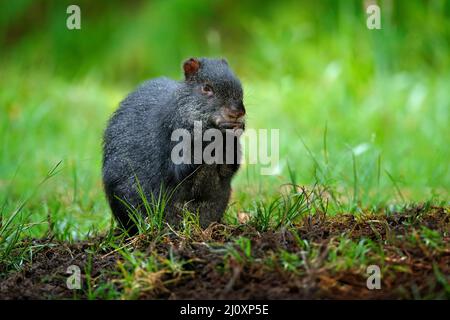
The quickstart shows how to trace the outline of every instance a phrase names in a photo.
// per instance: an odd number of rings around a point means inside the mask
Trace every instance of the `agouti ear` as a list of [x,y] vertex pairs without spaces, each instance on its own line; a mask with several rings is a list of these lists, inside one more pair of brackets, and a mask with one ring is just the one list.
[[186,80],[188,80],[190,79],[196,74],[200,67],[200,61],[194,58],[191,58],[184,62],[183,67]]

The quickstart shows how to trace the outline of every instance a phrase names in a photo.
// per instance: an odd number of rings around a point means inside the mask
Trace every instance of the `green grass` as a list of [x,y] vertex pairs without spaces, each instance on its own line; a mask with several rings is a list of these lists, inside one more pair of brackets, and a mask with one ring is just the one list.
[[[265,3],[251,2],[232,9],[229,2],[190,1],[157,1],[129,6],[113,0],[109,6],[98,6],[82,0],[82,31],[68,31],[65,27],[65,1],[33,13],[33,5],[25,0],[11,5],[0,17],[0,132],[0,259],[8,271],[19,269],[40,248],[28,239],[46,237],[72,243],[98,234],[110,232],[110,240],[103,244],[108,248],[116,239],[111,234],[111,216],[101,185],[101,152],[102,134],[108,118],[125,96],[144,79],[161,75],[181,79],[181,61],[191,56],[225,56],[243,81],[249,128],[280,128],[280,164],[273,176],[260,176],[260,166],[245,164],[233,182],[234,193],[225,221],[232,225],[238,225],[238,213],[248,213],[251,218],[249,224],[261,232],[289,228],[299,219],[316,214],[352,213],[357,217],[369,212],[389,215],[405,205],[415,203],[448,206],[450,183],[449,165],[450,55],[450,5],[444,1],[381,2],[383,30],[367,30],[361,2],[342,1]],[[378,250],[371,241],[355,241],[342,238],[329,257],[338,270],[352,264],[354,259],[370,259],[366,250]],[[147,288],[135,278],[136,262],[124,253],[126,262],[122,269],[126,297],[135,297],[137,288]],[[160,261],[152,254],[139,270],[145,274],[167,270],[174,274],[182,261]],[[274,258],[287,270],[297,270],[302,264],[297,255],[282,251]],[[441,235],[424,228],[419,238],[435,250],[446,246]],[[188,239],[198,231],[195,216],[187,214],[179,235]],[[140,229],[162,232],[162,209],[156,216],[149,204],[146,209],[154,219]],[[246,259],[250,245],[245,238],[238,238],[238,254]],[[88,297],[106,294],[108,287],[101,286]],[[30,16],[29,26],[21,26]]]

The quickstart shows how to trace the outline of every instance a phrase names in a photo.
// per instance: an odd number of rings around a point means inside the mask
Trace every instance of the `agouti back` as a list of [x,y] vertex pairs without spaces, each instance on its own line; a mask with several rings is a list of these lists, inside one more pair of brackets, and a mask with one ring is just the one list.
[[[214,221],[220,221],[227,206],[231,190],[231,180],[239,167],[239,135],[234,135],[233,150],[224,150],[224,153],[234,152],[233,162],[227,161],[207,164],[194,161],[193,154],[187,156],[193,161],[179,164],[173,162],[171,155],[176,142],[171,140],[173,131],[182,128],[194,136],[194,123],[200,123],[203,132],[212,128],[217,129],[225,137],[233,134],[236,129],[244,129],[244,117],[243,92],[241,84],[224,59],[192,58],[183,63],[185,79],[181,82],[165,78],[159,78],[147,81],[126,97],[111,118],[104,134],[103,179],[106,195],[113,213],[120,225],[133,234],[138,230],[129,215],[131,208],[145,215],[142,192],[147,199],[158,199],[161,191],[171,195],[164,212],[167,222],[174,224],[180,221],[183,209],[198,215],[201,226],[205,227]],[[203,141],[201,147],[206,147]]]

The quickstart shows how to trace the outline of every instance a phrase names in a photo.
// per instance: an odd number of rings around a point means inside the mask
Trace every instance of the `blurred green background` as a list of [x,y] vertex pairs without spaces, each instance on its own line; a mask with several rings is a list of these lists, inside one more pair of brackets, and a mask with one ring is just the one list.
[[[0,188],[2,215],[7,215],[26,201],[25,210],[36,224],[33,229],[38,233],[46,228],[46,220],[53,219],[56,228],[68,230],[76,236],[78,232],[107,226],[110,216],[101,185],[101,138],[107,119],[126,95],[145,79],[162,75],[182,79],[181,62],[192,56],[225,56],[243,81],[249,128],[280,128],[280,166],[274,176],[261,176],[254,166],[245,165],[234,182],[235,194],[233,210],[250,210],[254,199],[264,199],[278,193],[282,184],[294,179],[298,184],[308,186],[319,184],[337,192],[346,206],[336,206],[335,211],[354,210],[394,203],[445,200],[448,204],[449,177],[450,39],[450,1],[380,1],[382,30],[367,30],[365,1],[167,1],[1,1],[0,20]],[[66,7],[75,3],[81,7],[81,30],[68,30]],[[39,185],[49,170],[62,160],[58,173],[43,185]]]

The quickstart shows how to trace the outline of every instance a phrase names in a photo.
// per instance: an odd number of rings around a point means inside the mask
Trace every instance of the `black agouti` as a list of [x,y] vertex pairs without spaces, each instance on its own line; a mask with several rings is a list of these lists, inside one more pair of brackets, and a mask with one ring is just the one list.
[[[158,198],[161,191],[171,194],[165,209],[166,220],[170,223],[178,223],[184,209],[199,214],[199,222],[204,228],[210,223],[221,219],[229,201],[231,189],[230,182],[239,167],[239,136],[233,133],[244,129],[244,117],[243,92],[241,84],[224,59],[192,58],[183,63],[185,79],[181,82],[165,78],[159,78],[147,81],[126,97],[110,119],[104,135],[103,172],[103,179],[106,195],[114,215],[120,224],[131,233],[136,233],[137,229],[129,215],[130,207],[145,215],[142,195],[138,190],[138,183],[148,201]],[[223,142],[232,134],[234,143],[231,148],[224,143],[223,161],[208,164],[204,162],[194,161],[194,152],[184,155],[191,160],[181,164],[173,162],[172,151],[177,142],[172,140],[172,134],[177,128],[194,135],[194,123],[200,123],[202,132],[214,128],[223,136]],[[232,161],[225,161],[225,154],[232,152]],[[205,142],[201,141],[201,148],[205,149]]]

